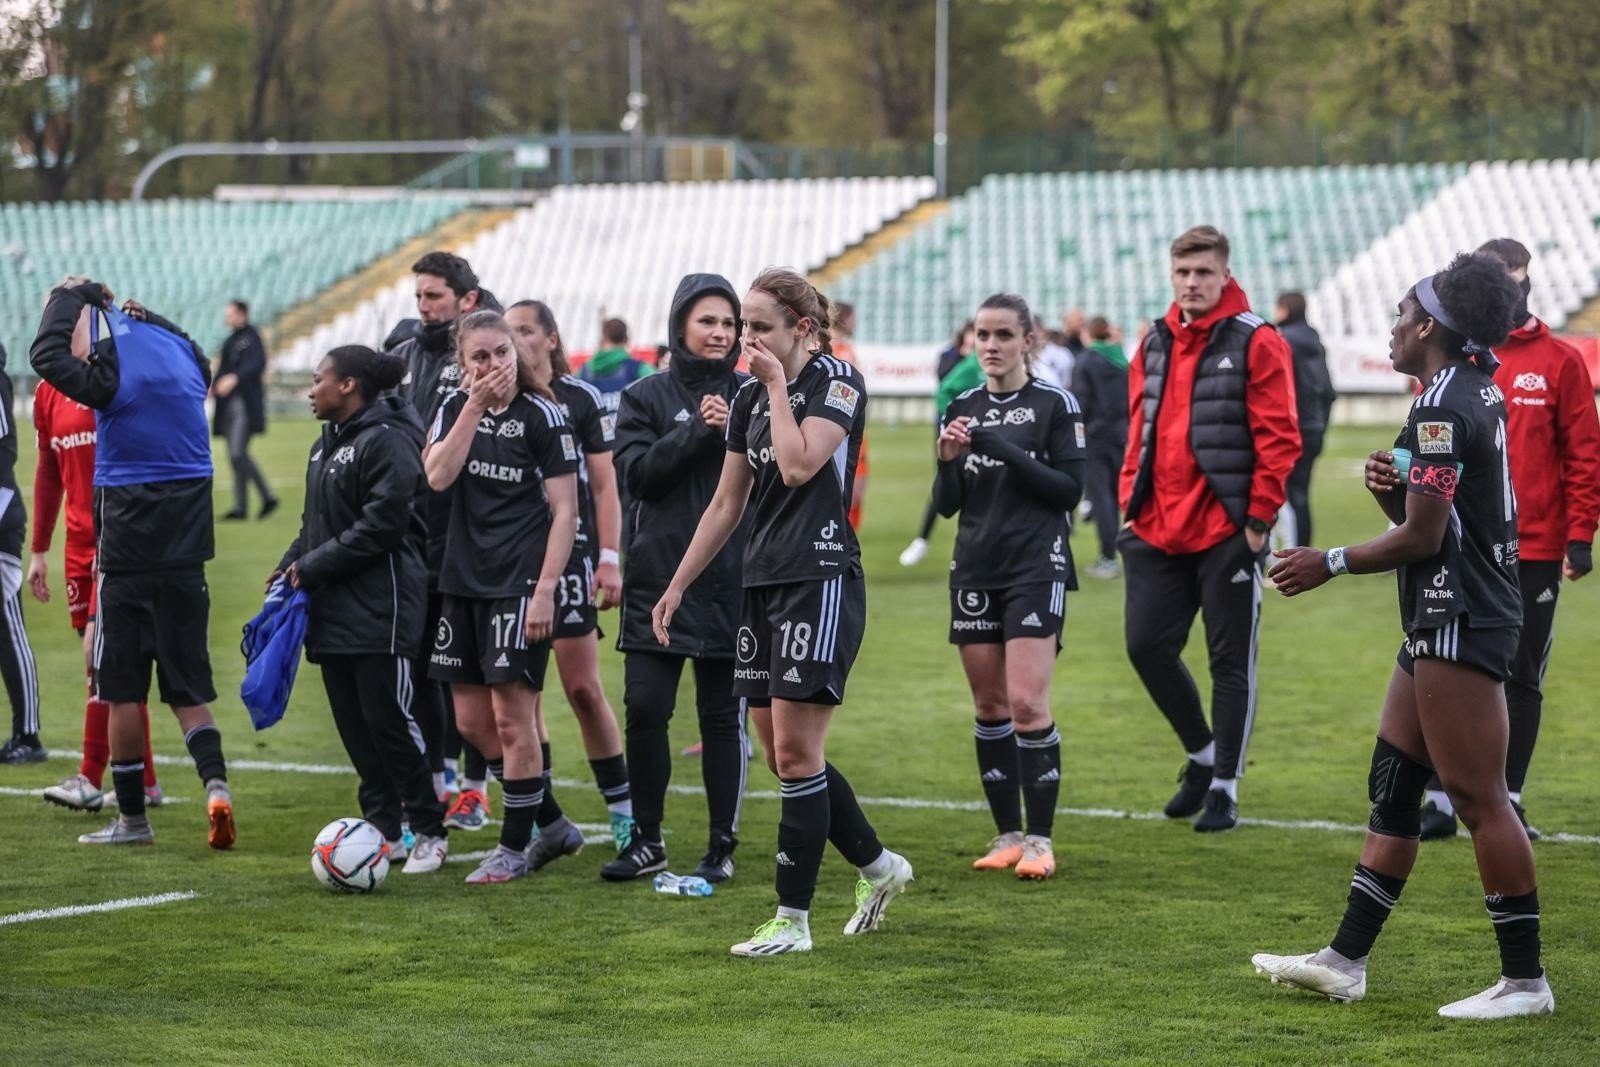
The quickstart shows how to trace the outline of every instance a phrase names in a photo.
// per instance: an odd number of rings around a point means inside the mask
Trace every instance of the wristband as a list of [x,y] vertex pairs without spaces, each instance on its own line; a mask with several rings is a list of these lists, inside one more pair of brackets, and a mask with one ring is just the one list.
[[1327,551],[1325,558],[1326,564],[1332,576],[1337,576],[1349,573],[1346,558],[1346,547],[1337,547]]
[[601,548],[599,554],[599,564],[604,565],[608,564],[613,565],[619,565],[619,556],[617,550],[608,548]]

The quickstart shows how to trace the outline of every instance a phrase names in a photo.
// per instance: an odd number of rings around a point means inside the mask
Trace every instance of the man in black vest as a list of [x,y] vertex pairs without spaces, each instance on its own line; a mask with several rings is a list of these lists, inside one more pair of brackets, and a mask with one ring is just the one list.
[[[1286,496],[1286,480],[1301,451],[1290,351],[1280,334],[1250,310],[1246,295],[1228,271],[1229,242],[1215,227],[1197,226],[1178,237],[1170,248],[1175,302],[1149,331],[1129,369],[1130,426],[1120,485],[1127,525],[1119,539],[1126,577],[1125,638],[1130,659],[1151,696],[1183,743],[1188,759],[1165,813],[1175,819],[1201,813],[1193,828],[1204,833],[1232,830],[1237,824],[1237,784],[1255,711],[1256,658],[1263,558],[1271,525]],[[1197,612],[1203,612],[1213,684],[1212,724],[1208,725],[1197,686],[1180,658]]]
[[1292,352],[1298,419],[1303,448],[1301,455],[1289,477],[1287,485],[1287,508],[1281,519],[1293,519],[1293,528],[1279,530],[1289,545],[1300,546],[1313,544],[1309,499],[1312,469],[1323,448],[1324,440],[1336,394],[1328,369],[1325,350],[1318,333],[1306,320],[1307,299],[1301,292],[1280,293],[1276,302],[1275,323]]

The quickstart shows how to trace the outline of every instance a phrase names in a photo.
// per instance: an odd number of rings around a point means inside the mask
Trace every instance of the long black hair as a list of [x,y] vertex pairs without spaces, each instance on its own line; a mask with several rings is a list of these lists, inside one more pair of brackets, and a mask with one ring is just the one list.
[[1502,259],[1491,252],[1459,253],[1445,269],[1419,282],[1413,292],[1423,311],[1437,322],[1443,331],[1443,341],[1449,355],[1472,359],[1488,373],[1495,362],[1491,349],[1505,342],[1516,323],[1514,317],[1522,299],[1520,288],[1511,278]]

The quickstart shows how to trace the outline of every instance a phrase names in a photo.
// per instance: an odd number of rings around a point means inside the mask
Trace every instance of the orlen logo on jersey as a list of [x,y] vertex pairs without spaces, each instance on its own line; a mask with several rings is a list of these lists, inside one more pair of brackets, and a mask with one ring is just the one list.
[[839,552],[844,551],[845,546],[841,543],[833,540],[838,534],[839,528],[836,520],[831,520],[828,524],[819,531],[820,540],[814,542],[814,549],[818,551],[830,551]]
[[523,482],[524,472],[523,468],[489,463],[479,460],[471,460],[468,464],[468,469],[470,473],[493,480],[505,482],[519,483]]
[[769,446],[758,450],[752,448],[747,450],[747,458],[752,468],[757,468],[773,461],[775,454],[773,447]]
[[1548,387],[1546,378],[1540,374],[1532,372],[1524,372],[1516,376],[1513,381],[1513,388],[1520,390],[1532,392],[1542,392],[1547,391]]
[[96,442],[96,431],[90,430],[62,436],[55,436],[50,439],[49,446],[53,451],[59,452],[87,445],[92,447]]

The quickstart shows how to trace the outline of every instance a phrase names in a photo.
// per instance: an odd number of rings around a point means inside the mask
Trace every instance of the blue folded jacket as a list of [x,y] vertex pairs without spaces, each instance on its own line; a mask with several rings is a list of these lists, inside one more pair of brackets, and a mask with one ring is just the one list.
[[247,666],[240,694],[258,732],[276,723],[284,716],[300,662],[308,624],[308,597],[305,592],[291,589],[283,578],[278,578],[270,587],[260,613],[245,625],[241,647]]

